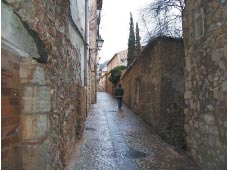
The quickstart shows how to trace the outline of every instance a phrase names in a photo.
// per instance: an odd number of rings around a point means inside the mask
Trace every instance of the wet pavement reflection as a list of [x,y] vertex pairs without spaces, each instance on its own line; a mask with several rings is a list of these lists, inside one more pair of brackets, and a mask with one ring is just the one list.
[[80,145],[78,146],[77,151],[75,170],[198,170],[198,169],[194,162],[186,156],[184,152],[178,152],[171,146],[164,141],[154,132],[150,126],[145,123],[137,116],[133,113],[124,105],[123,106],[122,110],[118,110],[116,99],[109,94],[104,92],[98,92],[97,99],[97,103],[92,106],[87,118],[83,139]]

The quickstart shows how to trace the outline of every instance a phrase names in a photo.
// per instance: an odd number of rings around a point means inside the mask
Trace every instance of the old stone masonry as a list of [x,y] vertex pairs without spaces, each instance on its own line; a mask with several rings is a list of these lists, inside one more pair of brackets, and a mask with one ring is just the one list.
[[176,149],[162,140],[152,128],[139,118],[124,105],[123,106],[122,110],[118,110],[117,101],[109,94],[105,92],[98,92],[98,99],[96,104],[92,106],[87,119],[84,134],[81,144],[78,146],[77,161],[67,168],[73,170],[149,170],[199,170],[199,169],[192,160],[187,157],[182,151]]

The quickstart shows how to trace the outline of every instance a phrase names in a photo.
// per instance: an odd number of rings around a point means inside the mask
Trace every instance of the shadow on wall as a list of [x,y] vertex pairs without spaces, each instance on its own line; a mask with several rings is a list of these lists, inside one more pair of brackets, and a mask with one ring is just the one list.
[[132,110],[143,118],[143,119],[154,127],[163,139],[165,139],[168,143],[183,147],[185,145],[184,122],[184,69],[185,65],[184,58],[184,48],[182,39],[176,39],[168,37],[158,37],[148,44],[144,49],[141,56],[130,66],[121,78],[122,85],[125,89],[124,101]]

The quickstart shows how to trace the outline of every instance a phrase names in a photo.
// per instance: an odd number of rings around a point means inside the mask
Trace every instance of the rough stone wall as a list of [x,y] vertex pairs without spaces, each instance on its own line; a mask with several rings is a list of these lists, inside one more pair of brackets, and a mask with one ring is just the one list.
[[103,90],[106,91],[107,91],[107,73],[104,73],[104,74],[101,78],[99,82],[99,86],[102,87]]
[[[5,155],[4,160],[10,159],[12,155],[16,156],[20,153],[22,157],[17,157],[17,162],[23,167],[20,169],[63,169],[66,165],[74,148],[76,142],[81,136],[84,126],[84,122],[86,114],[86,93],[85,89],[82,85],[82,78],[81,73],[83,65],[84,45],[83,35],[84,35],[84,22],[83,18],[84,10],[84,2],[80,1],[75,2],[46,0],[39,1],[33,0],[4,0],[7,4],[14,12],[21,21],[29,34],[34,38],[39,56],[33,56],[32,53],[20,53],[20,55],[15,55],[15,50],[8,49],[11,59],[4,53],[3,58],[10,61],[9,70],[5,72],[5,61],[2,66],[3,72],[7,77],[8,72],[13,72],[13,80],[16,76],[19,80],[15,79],[12,87],[5,86],[2,95],[6,95],[6,100],[1,102],[9,102],[7,95],[14,95],[14,90],[8,88],[16,89],[15,94],[17,94],[18,84],[21,96],[19,111],[16,110],[13,105],[18,103],[18,99],[11,96],[12,97],[10,106],[7,110],[13,115],[9,118],[6,111],[3,115],[4,119],[3,125],[6,125],[2,134],[8,134],[7,130],[13,129],[4,143],[6,144],[2,152]],[[6,164],[6,170],[15,165],[11,160]],[[72,17],[71,9],[76,10],[78,18]],[[19,149],[18,153],[12,154],[12,148],[15,148],[14,152],[16,152],[16,145]],[[17,127],[19,126],[18,134],[20,143],[17,145]],[[14,112],[17,112],[18,116],[13,116]],[[18,41],[16,46],[22,41]],[[16,52],[20,49],[16,47]],[[77,5],[72,7],[69,5]],[[76,19],[80,18],[80,22]],[[16,33],[20,34],[20,30]],[[19,74],[18,78],[15,74]],[[20,125],[17,124],[20,120]],[[32,59],[33,57],[38,59]],[[7,151],[9,149],[7,156]]]
[[203,0],[205,1],[190,0],[186,4],[183,21],[186,68],[185,95],[185,102],[187,106],[185,109],[185,129],[187,137],[186,140],[189,152],[193,157],[202,169],[211,170],[222,170],[227,169],[227,89],[227,4],[226,0],[215,1]]
[[113,92],[114,88],[114,85],[109,81],[110,73],[108,73],[107,76],[107,83],[106,81],[107,88],[107,92],[113,94],[114,94],[114,90]]
[[184,120],[184,83],[185,79],[184,77],[185,61],[183,39],[177,39],[172,41],[167,39],[162,43],[160,49],[161,70],[161,75],[160,106],[160,112],[162,115],[160,118],[160,133],[163,138],[169,141],[169,143],[178,144],[183,146],[185,143]]
[[[142,68],[140,61],[139,63],[137,59],[137,62],[132,65],[134,66],[132,66],[124,73],[122,75],[123,78],[121,78],[120,83],[121,83],[123,88],[124,88],[124,93],[123,100],[126,105],[138,114],[142,114],[142,112],[140,112],[140,109],[142,109],[142,106],[140,106],[144,103],[141,100],[142,99],[141,96],[143,94],[140,94],[140,100],[139,102],[136,102],[136,82],[139,78],[141,81],[141,77],[144,71],[143,69],[142,71],[143,66]],[[144,115],[148,115],[146,114],[144,113]]]
[[183,124],[184,120],[183,109],[184,105],[182,104],[183,100],[184,74],[183,75],[184,61],[183,41],[166,38],[157,38],[144,49],[140,58],[137,59],[133,65],[129,67],[129,68],[123,76],[121,82],[125,90],[125,94],[123,98],[124,102],[136,113],[140,116],[147,122],[153,126],[157,131],[167,142],[180,146],[184,146],[184,137]]

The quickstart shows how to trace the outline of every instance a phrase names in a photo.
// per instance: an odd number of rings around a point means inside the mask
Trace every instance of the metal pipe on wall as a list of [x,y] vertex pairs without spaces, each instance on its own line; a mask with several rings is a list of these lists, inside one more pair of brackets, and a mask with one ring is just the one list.
[[84,54],[84,85],[87,86],[88,82],[88,64],[89,48],[89,0],[85,0],[85,39]]

